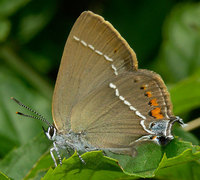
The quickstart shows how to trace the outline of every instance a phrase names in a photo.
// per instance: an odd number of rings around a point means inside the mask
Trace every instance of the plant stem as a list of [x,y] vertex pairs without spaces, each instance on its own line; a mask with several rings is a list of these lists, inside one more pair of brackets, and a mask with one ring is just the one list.
[[185,131],[191,131],[199,127],[200,127],[200,118],[198,118],[194,120],[187,123],[187,126],[185,127],[184,128]]

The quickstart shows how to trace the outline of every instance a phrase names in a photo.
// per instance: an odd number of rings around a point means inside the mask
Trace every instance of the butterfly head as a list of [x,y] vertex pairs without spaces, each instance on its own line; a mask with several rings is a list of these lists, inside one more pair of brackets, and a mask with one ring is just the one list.
[[48,139],[54,141],[56,137],[57,131],[57,129],[53,126],[49,126],[47,130],[44,130],[46,129],[42,126],[44,132]]

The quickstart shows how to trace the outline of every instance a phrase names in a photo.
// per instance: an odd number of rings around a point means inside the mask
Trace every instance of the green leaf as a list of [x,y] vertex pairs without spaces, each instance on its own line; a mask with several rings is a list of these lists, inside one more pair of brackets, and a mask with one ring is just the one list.
[[188,132],[187,132],[182,128],[174,128],[173,133],[174,134],[176,134],[174,135],[180,137],[178,138],[184,141],[190,142],[194,145],[199,145],[199,141],[197,137],[195,137],[192,133]]
[[61,166],[59,165],[55,170],[51,169],[48,172],[44,177],[43,179],[45,180],[56,179],[63,179],[61,178],[68,179],[75,179],[73,180],[80,179],[93,179],[97,180],[104,179],[115,179],[125,177],[128,175],[125,175],[118,165],[117,162],[109,158],[103,156],[102,152],[89,152],[82,155],[82,157],[86,163],[87,164],[83,164],[80,160],[76,153],[72,156],[66,160],[65,158],[63,161],[63,165]]
[[[1,139],[0,144],[1,148],[0,152],[2,157],[5,156],[0,162],[0,169],[10,177],[14,179],[23,179],[27,176],[34,177],[42,177],[48,169],[51,164],[53,164],[53,160],[45,161],[46,165],[42,165],[42,158],[47,151],[49,152],[49,148],[52,143],[45,137],[44,133],[40,136],[33,139],[36,135],[42,131],[41,124],[38,120],[28,119],[17,115],[14,113],[18,110],[27,114],[31,114],[31,112],[17,105],[14,101],[10,100],[10,97],[13,96],[19,99],[24,101],[23,104],[31,104],[32,109],[40,110],[45,117],[51,117],[50,116],[50,109],[51,103],[37,92],[25,84],[22,79],[21,79],[12,72],[3,66],[1,66],[0,71],[0,82],[1,86],[0,91],[0,108],[0,135]],[[51,118],[47,119],[51,121]],[[14,151],[12,149],[15,147]]]
[[[36,36],[49,22],[53,16],[55,12],[56,8],[56,1],[44,1],[43,4],[45,4],[38,7],[36,4],[40,1],[33,1],[31,4],[31,6],[27,8],[26,9],[22,14],[22,16],[19,22],[17,35],[19,40],[23,43],[27,43],[28,42]],[[48,6],[46,6],[46,3],[48,3]]]
[[[8,84],[7,78],[11,77],[9,73],[14,70],[14,72],[12,72],[12,76],[15,77],[15,78],[10,80],[12,80],[17,81],[15,84],[16,84],[16,89],[19,91],[17,91],[20,96],[24,97],[24,94],[25,90],[22,94],[18,89],[20,89],[20,86],[27,86],[26,83],[30,84],[29,89],[26,88],[26,96],[28,93],[31,97],[31,93],[34,97],[34,101],[27,101],[28,103],[32,102],[36,102],[36,104],[41,104],[35,101],[36,99],[39,101],[43,102],[45,97],[46,97],[48,101],[49,105],[48,113],[51,105],[49,100],[51,99],[53,93],[53,89],[51,85],[42,77],[31,68],[31,66],[28,66],[24,60],[23,62],[23,59],[19,57],[17,53],[12,50],[9,46],[3,46],[0,50],[0,58],[1,58],[11,67],[12,67],[11,71],[9,72],[4,71],[10,69],[1,67],[2,69],[2,76],[6,76],[2,79],[2,84]],[[12,83],[9,83],[10,86],[8,92],[12,91],[11,97],[15,95],[13,94],[18,94],[13,90]],[[17,87],[17,82],[20,80],[18,79],[20,78],[27,81],[28,82],[20,82],[21,84],[20,83]],[[17,80],[16,75],[20,76]],[[44,97],[40,97],[43,95]],[[46,107],[46,106],[47,105],[43,106]],[[42,105],[41,108],[43,107]]]
[[[175,138],[170,144],[165,147],[161,148],[161,147],[152,143],[149,143],[141,145],[137,148],[138,152],[137,156],[134,158],[129,157],[129,158],[124,155],[119,155],[110,153],[109,156],[106,151],[106,154],[110,157],[103,156],[102,152],[89,152],[82,155],[82,157],[87,164],[83,164],[78,157],[76,153],[68,159],[63,160],[63,165],[55,168],[55,170],[49,169],[48,173],[44,177],[44,179],[57,179],[61,178],[72,179],[78,179],[81,177],[85,179],[99,179],[108,178],[115,179],[119,178],[123,179],[133,178],[142,178],[162,176],[166,173],[165,170],[166,169],[177,166],[181,164],[187,165],[191,162],[195,164],[200,157],[200,146],[192,146],[192,144],[187,142],[179,141]],[[119,162],[113,159],[111,158],[116,158]],[[123,169],[124,173],[123,175],[122,171],[120,167]],[[159,174],[160,170],[162,172]],[[187,171],[184,173],[188,173]],[[164,156],[161,155],[164,154]]]
[[168,167],[166,168],[160,169],[156,175],[156,178],[160,179],[175,180],[199,180],[200,174],[200,170],[199,172],[200,166],[199,162],[195,161],[191,162],[185,163],[182,164],[182,163],[175,166]]
[[162,160],[159,166],[158,170],[156,174],[156,177],[168,179],[186,179],[184,180],[191,179],[198,179],[199,177],[199,169],[200,165],[199,163],[200,155],[200,151],[194,153],[191,149],[187,149],[189,150],[186,150],[181,154],[180,155],[175,157],[169,158],[168,159],[166,155],[164,155]]
[[[15,179],[23,179],[26,175],[30,174],[30,172],[34,166],[34,164],[37,164],[43,154],[49,149],[50,145],[50,143],[44,135],[45,134],[42,134],[26,144],[10,152],[4,159],[0,161],[0,169],[11,177]],[[45,162],[48,163],[48,162],[49,161]]]
[[[14,73],[3,66],[1,66],[0,71],[0,82],[1,86],[0,91],[0,119],[1,117],[0,126],[0,135],[6,140],[10,140],[6,143],[9,148],[8,142],[13,142],[15,146],[18,145],[27,143],[31,139],[35,136],[42,131],[41,124],[42,123],[37,120],[23,117],[16,115],[15,111],[20,111],[27,114],[31,114],[30,112],[16,104],[15,102],[10,99],[10,97],[14,97],[20,100],[23,100],[23,103],[27,105],[30,104],[33,109],[40,110],[43,116],[47,117],[47,119],[51,121],[51,113],[50,111],[51,107],[51,103],[37,92],[33,89],[31,89],[24,83],[22,79],[18,78]],[[4,152],[7,153],[9,149],[5,149]]]
[[6,39],[10,32],[11,25],[9,20],[4,19],[0,19],[0,42],[4,42]]
[[24,180],[33,179],[41,179],[46,173],[49,169],[50,165],[53,166],[54,166],[54,164],[49,152],[48,150],[47,152],[43,154],[34,166],[29,172],[24,179]]
[[154,143],[150,142],[146,142],[141,144],[137,147],[137,153],[136,157],[132,157],[124,155],[122,155],[106,152],[108,155],[108,156],[118,160],[120,165],[126,173],[137,176],[139,175],[141,177],[152,177],[156,168],[158,167],[160,160],[161,162],[163,152],[162,151],[161,147]]
[[189,143],[183,142],[178,141],[178,139],[175,139],[165,147],[161,147],[153,143],[145,143],[137,147],[138,155],[134,158],[129,157],[127,156],[125,160],[125,156],[116,155],[114,156],[112,155],[110,156],[118,160],[119,160],[119,164],[123,167],[124,171],[130,174],[139,175],[144,178],[147,177],[153,177],[157,168],[158,168],[160,162],[162,158],[163,153],[166,153],[167,157],[174,157],[180,154],[184,151],[188,149],[192,149],[194,151],[198,150]]
[[[195,154],[196,152],[200,153],[200,146],[193,145],[189,142],[181,141],[179,141],[176,137],[173,141],[166,146],[164,148],[164,152],[168,158],[172,158],[176,157],[176,158],[180,156],[181,157],[185,151],[190,151]],[[192,161],[192,159],[194,157],[190,157]]]
[[6,0],[1,0],[0,3],[0,17],[4,16],[5,17],[9,16],[13,14],[22,7],[27,4],[30,0],[8,0],[10,1]]
[[25,17],[24,15],[19,24],[19,30],[18,35],[20,39],[23,43],[25,43],[32,39],[40,30],[42,30],[49,21],[50,14],[46,13],[41,13],[39,14],[30,14],[26,16]]
[[4,173],[0,172],[0,179],[3,180],[9,180],[11,179],[7,177]]
[[1,146],[0,151],[0,156],[1,158],[5,156],[13,147],[17,145],[17,143],[11,139],[6,136],[8,135],[0,134],[0,140],[1,138],[0,144],[0,148]]
[[170,92],[173,103],[174,108],[174,112],[175,114],[179,114],[187,112],[195,108],[200,107],[200,72],[199,70],[196,74],[184,80],[183,80],[175,85],[170,89]]
[[[160,67],[160,73],[166,76],[168,81],[175,82],[185,78],[193,73],[199,69],[200,65],[200,20],[199,22],[200,14],[200,3],[186,4],[183,3],[176,6],[171,13],[166,22],[164,26],[163,39],[164,39],[161,50],[160,55],[158,59],[158,63]],[[163,60],[165,62],[163,65]]]

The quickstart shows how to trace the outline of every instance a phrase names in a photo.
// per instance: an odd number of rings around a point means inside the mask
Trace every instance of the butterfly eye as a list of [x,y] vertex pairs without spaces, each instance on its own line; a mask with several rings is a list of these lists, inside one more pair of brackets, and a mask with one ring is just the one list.
[[50,127],[50,129],[49,133],[52,138],[54,134],[54,128],[52,127]]
[[49,130],[46,132],[47,137],[51,140],[54,140],[55,139],[56,131],[55,127],[51,126],[47,129]]

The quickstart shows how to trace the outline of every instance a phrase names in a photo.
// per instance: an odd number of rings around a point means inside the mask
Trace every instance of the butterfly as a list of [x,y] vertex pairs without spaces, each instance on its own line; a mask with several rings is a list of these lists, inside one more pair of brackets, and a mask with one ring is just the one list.
[[[172,105],[169,93],[161,77],[156,73],[149,70],[142,69],[138,69],[138,62],[135,53],[112,25],[101,17],[90,11],[84,11],[76,21],[70,33],[65,46],[59,70],[53,95],[52,110],[54,124],[51,124],[39,114],[39,118],[48,124],[48,130],[44,130],[47,137],[54,142],[50,152],[56,167],[57,163],[53,151],[57,153],[61,165],[62,163],[59,150],[68,148],[79,151],[108,150],[115,153],[133,155],[133,150],[136,143],[142,141],[152,141],[160,145],[165,145],[174,138],[171,132],[173,124],[177,121],[180,125],[184,126],[182,119],[174,115],[172,111]],[[15,99],[13,99],[19,104],[25,107],[27,107]],[[84,161],[79,154],[79,157],[84,164]]]

